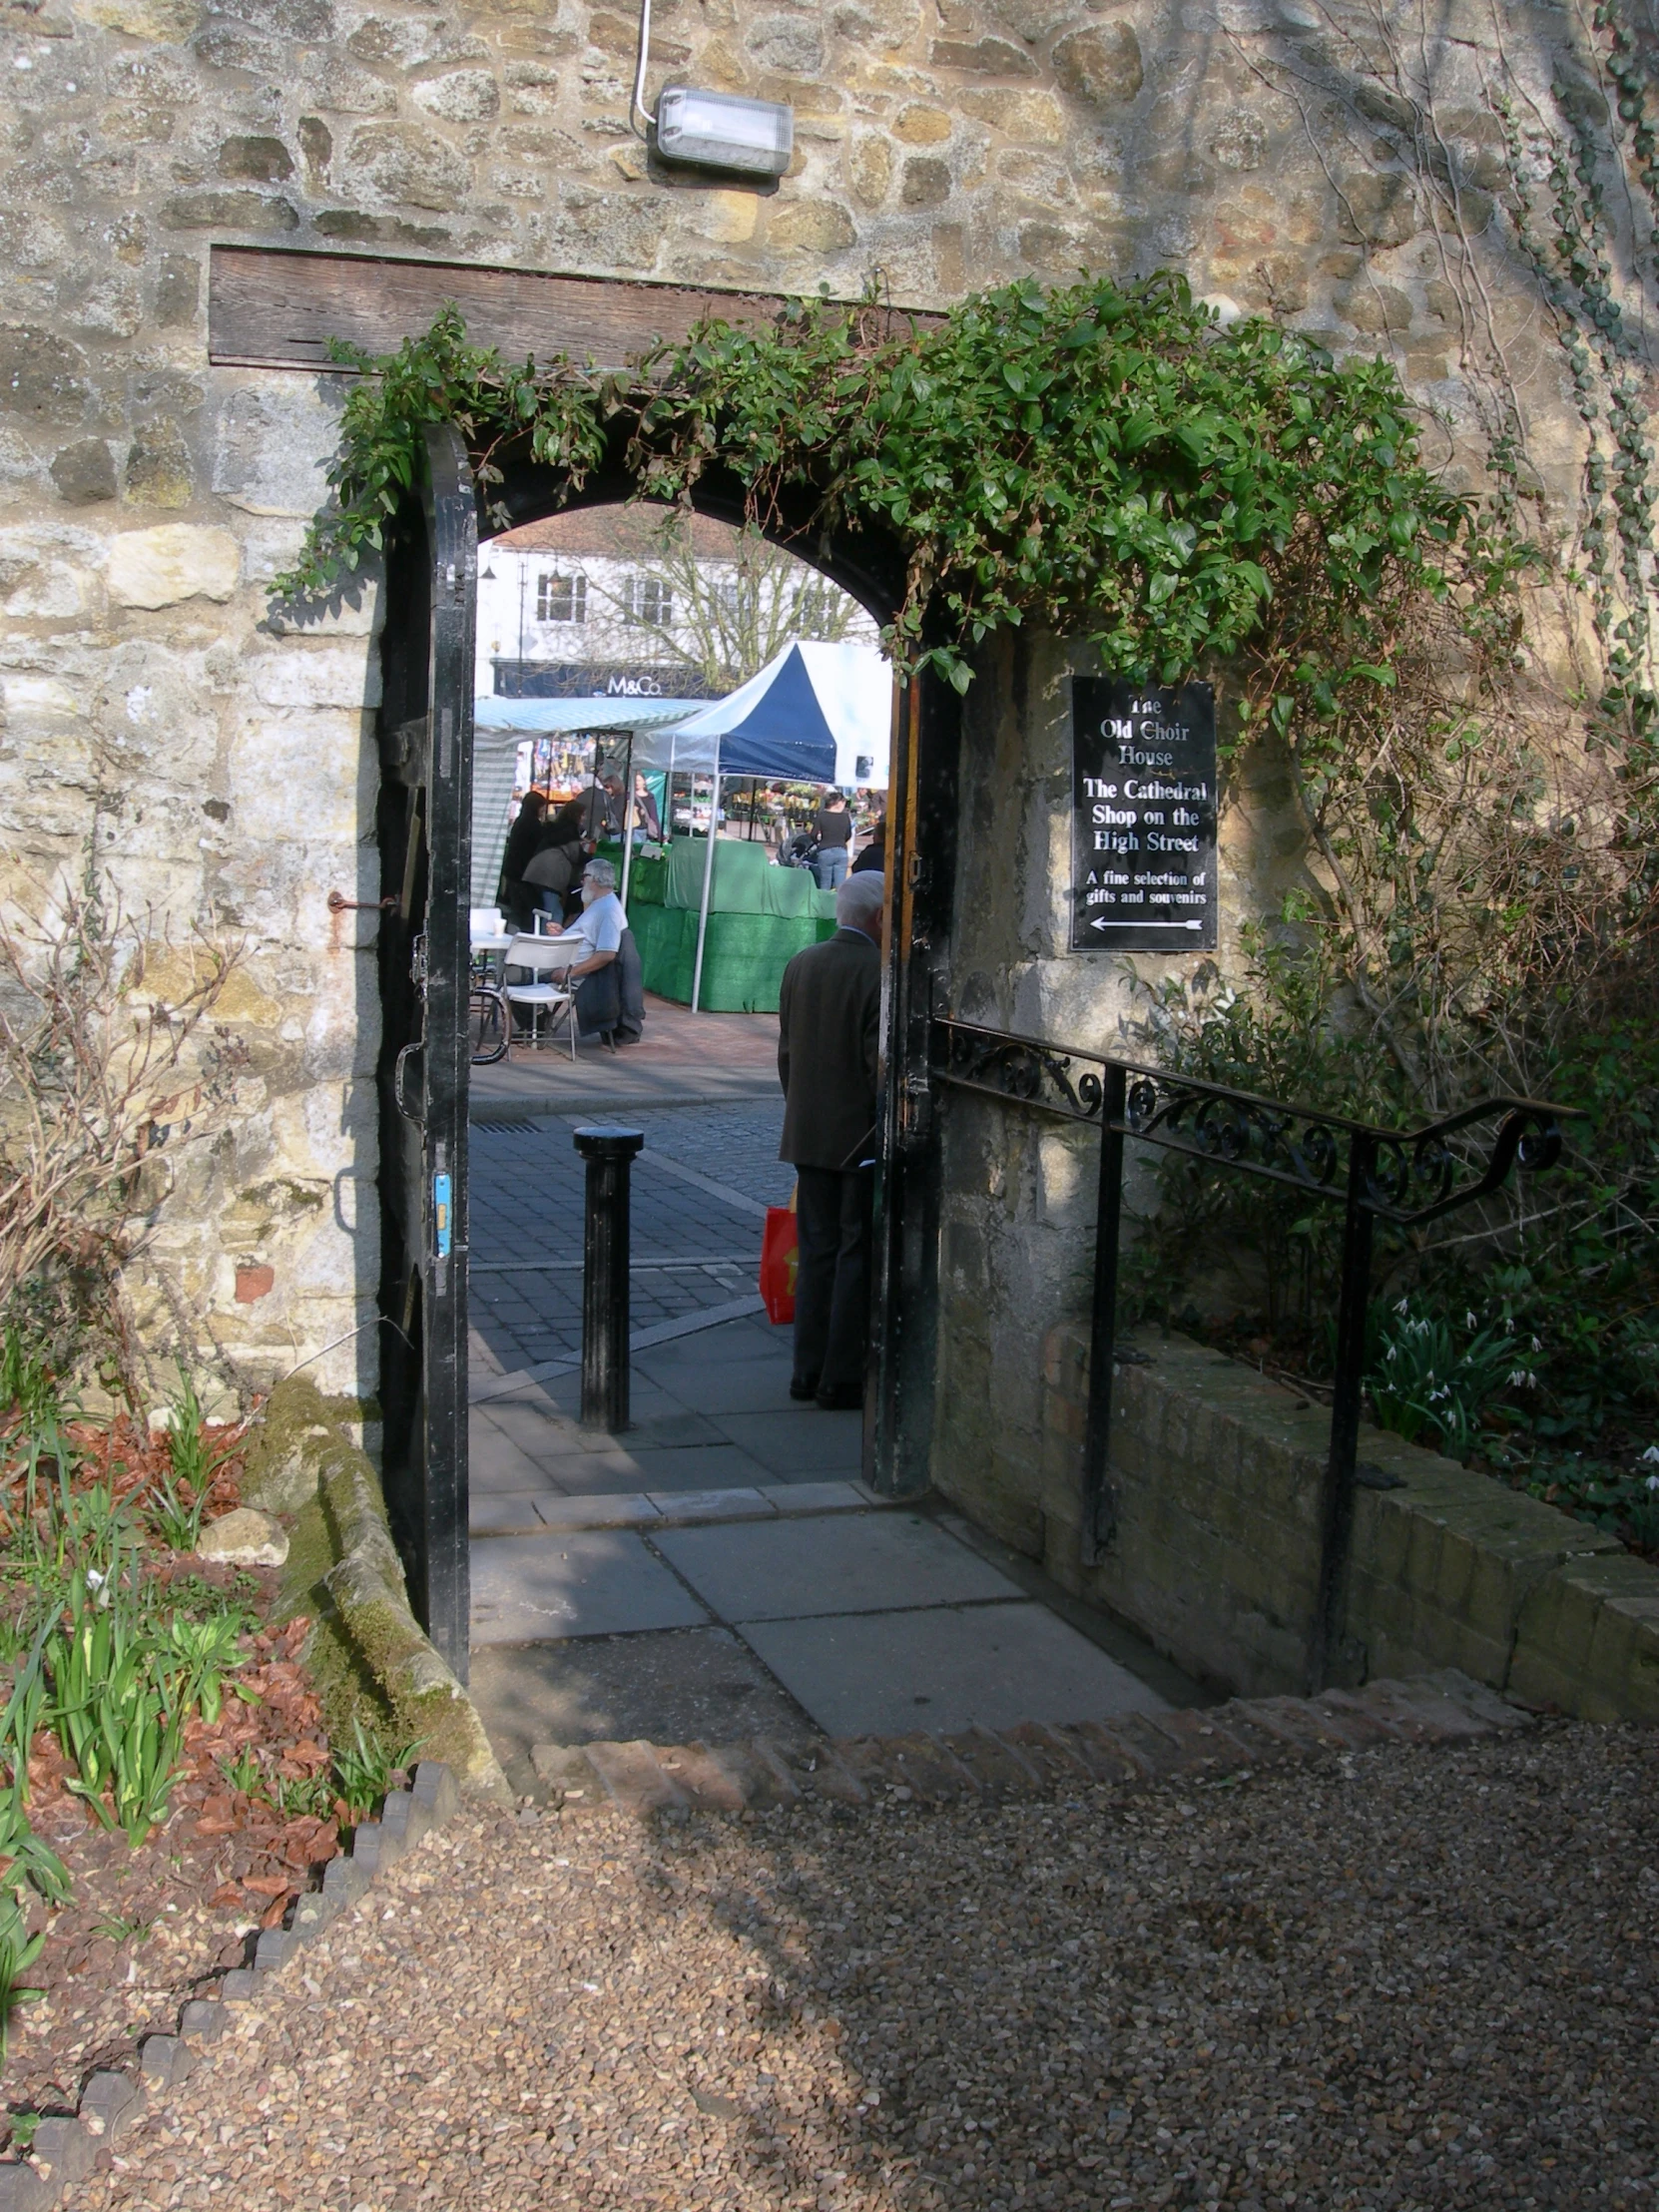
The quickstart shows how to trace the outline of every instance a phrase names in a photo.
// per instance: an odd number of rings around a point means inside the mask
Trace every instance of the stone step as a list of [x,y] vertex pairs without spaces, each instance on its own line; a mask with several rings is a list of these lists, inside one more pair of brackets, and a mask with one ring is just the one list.
[[657,1746],[644,1742],[532,1747],[532,1764],[554,1801],[572,1815],[608,1807],[684,1820],[693,1811],[769,1810],[814,1799],[841,1804],[1003,1802],[1103,1784],[1132,1788],[1176,1780],[1210,1781],[1278,1764],[1326,1759],[1384,1744],[1453,1745],[1534,1726],[1531,1715],[1453,1669],[1404,1680],[1379,1680],[1358,1691],[1330,1690],[1315,1698],[1233,1699],[1219,1706],[1060,1727],[1029,1723],[995,1732],[976,1728],[947,1737],[924,1733],[786,1749],[763,1739],[728,1745]]

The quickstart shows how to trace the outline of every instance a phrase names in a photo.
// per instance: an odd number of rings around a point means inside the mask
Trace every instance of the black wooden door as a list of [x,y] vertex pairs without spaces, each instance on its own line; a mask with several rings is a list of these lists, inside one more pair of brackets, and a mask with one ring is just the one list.
[[468,1678],[469,1602],[466,1394],[467,1297],[467,995],[469,940],[472,715],[477,557],[476,511],[470,466],[459,434],[446,425],[427,431],[425,480],[404,502],[387,534],[379,739],[381,776],[377,821],[385,909],[378,938],[382,1035],[379,1059],[382,1358],[385,1498],[416,1616],[463,1683]]
[[954,885],[960,706],[956,692],[929,676],[897,688],[886,812],[887,912],[881,1058],[882,1138],[875,1219],[870,1363],[866,1392],[862,1469],[867,1482],[887,1496],[917,1495],[929,1486],[939,1305],[940,1156],[928,1079],[931,1013],[945,976]]

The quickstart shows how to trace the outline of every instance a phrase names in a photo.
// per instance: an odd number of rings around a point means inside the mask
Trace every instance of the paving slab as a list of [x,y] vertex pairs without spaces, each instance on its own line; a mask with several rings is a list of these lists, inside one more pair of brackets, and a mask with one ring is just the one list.
[[817,1723],[831,1737],[1010,1727],[1021,1721],[1066,1723],[1168,1709],[1158,1694],[1037,1603],[947,1607],[748,1623],[743,1636]]
[[499,1432],[469,1425],[468,1458],[469,1489],[473,1496],[504,1493],[524,1493],[556,1487],[545,1466]]
[[776,1508],[760,1488],[717,1488],[705,1491],[663,1492],[652,1494],[650,1501],[660,1516],[663,1527],[715,1522],[728,1523],[775,1517]]
[[475,1651],[468,1688],[515,1793],[541,1794],[528,1758],[532,1744],[628,1740],[657,1731],[659,1740],[724,1742],[759,1735],[790,1745],[810,1743],[816,1732],[796,1704],[733,1633],[718,1626]]
[[541,1525],[566,1530],[658,1525],[661,1519],[657,1508],[648,1497],[638,1492],[578,1496],[542,1495],[536,1499],[536,1508]]
[[747,1413],[779,1414],[790,1410],[789,1390],[790,1361],[750,1357],[742,1360],[721,1360],[701,1370],[689,1363],[666,1366],[649,1354],[636,1364],[636,1371],[718,1423],[727,1415]]
[[[492,1398],[477,1406],[477,1416],[505,1433],[532,1455],[544,1446],[549,1428],[579,1427],[581,1388],[579,1372],[546,1382],[523,1384],[511,1393]],[[646,1380],[636,1369],[631,1379],[631,1412],[637,1421],[688,1416],[688,1409],[681,1398]]]
[[536,1509],[536,1492],[498,1495],[474,1491],[469,1500],[469,1531],[471,1535],[508,1535],[538,1533],[547,1525]]
[[664,1531],[655,1540],[665,1555],[724,1620],[744,1622],[1022,1597],[1017,1585],[922,1516],[889,1510],[816,1520],[782,1519],[767,1523]]
[[780,1408],[754,1411],[736,1410],[718,1415],[711,1424],[773,1473],[787,1477],[857,1473],[862,1462],[862,1416],[856,1411],[828,1412],[815,1406],[788,1403]]
[[761,1495],[769,1499],[780,1514],[796,1516],[860,1510],[869,1507],[870,1497],[851,1481],[824,1480],[761,1485]]
[[703,1625],[709,1615],[635,1533],[619,1530],[550,1533],[525,1537],[483,1537],[471,1544],[473,1647]]

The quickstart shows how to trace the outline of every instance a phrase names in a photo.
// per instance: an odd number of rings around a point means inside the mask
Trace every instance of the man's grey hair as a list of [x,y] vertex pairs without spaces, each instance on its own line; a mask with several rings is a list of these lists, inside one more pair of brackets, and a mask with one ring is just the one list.
[[584,880],[594,882],[606,890],[614,890],[617,882],[616,870],[612,861],[596,857],[589,860],[584,871]]
[[837,889],[835,895],[835,914],[838,925],[866,929],[879,918],[885,899],[884,883],[881,872],[872,869],[847,875]]

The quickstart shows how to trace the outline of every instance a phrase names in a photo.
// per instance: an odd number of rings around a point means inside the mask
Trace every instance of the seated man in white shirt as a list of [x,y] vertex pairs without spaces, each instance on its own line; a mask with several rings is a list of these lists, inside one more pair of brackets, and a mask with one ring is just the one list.
[[588,862],[582,878],[583,912],[553,934],[584,940],[590,950],[566,971],[576,988],[575,1013],[580,1035],[601,1034],[609,1042],[615,1038],[621,1016],[620,978],[616,968],[627,927],[626,912],[615,892],[616,873],[611,862],[596,857]]

